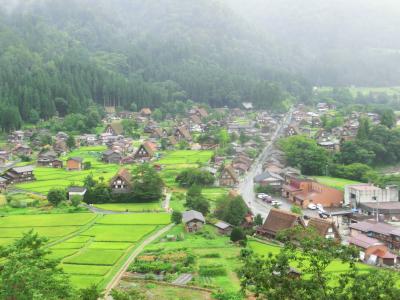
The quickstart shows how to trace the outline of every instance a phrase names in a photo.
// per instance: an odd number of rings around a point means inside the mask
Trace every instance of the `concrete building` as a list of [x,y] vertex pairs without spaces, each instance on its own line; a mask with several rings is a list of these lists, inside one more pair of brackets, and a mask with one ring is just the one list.
[[345,205],[349,205],[353,208],[358,208],[361,203],[392,202],[399,202],[399,192],[397,186],[388,186],[383,189],[371,184],[363,183],[362,184],[348,185],[345,187],[344,202]]

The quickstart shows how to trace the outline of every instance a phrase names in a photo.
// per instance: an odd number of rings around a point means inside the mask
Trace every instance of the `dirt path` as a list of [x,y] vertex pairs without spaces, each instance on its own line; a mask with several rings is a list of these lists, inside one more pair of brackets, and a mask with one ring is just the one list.
[[123,265],[121,268],[115,275],[108,285],[106,286],[104,299],[110,299],[109,294],[113,288],[115,288],[125,272],[134,259],[142,252],[144,248],[158,238],[169,230],[175,225],[171,224],[167,226],[158,231],[154,234],[145,239],[131,254],[127,260]]

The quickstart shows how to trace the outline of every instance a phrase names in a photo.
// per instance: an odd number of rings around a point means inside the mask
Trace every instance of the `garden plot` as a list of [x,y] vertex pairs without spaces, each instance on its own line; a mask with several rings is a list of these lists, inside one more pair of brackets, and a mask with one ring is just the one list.
[[[201,232],[194,234],[185,233],[182,224],[170,230],[166,235],[179,237],[179,240],[173,241],[169,241],[164,237],[145,248],[145,251],[141,254],[142,262],[147,259],[151,261],[154,258],[152,252],[157,253],[157,251],[179,253],[184,250],[186,252],[192,253],[195,257],[196,264],[194,268],[181,268],[182,273],[190,273],[194,275],[193,282],[196,285],[208,288],[221,288],[226,291],[231,292],[240,290],[240,282],[235,271],[240,265],[238,258],[240,248],[234,245],[230,242],[228,237],[219,235],[215,233],[215,228],[206,225]],[[131,265],[131,270],[146,270],[147,267],[150,272],[160,272],[171,268],[171,263],[157,264],[139,262]]]

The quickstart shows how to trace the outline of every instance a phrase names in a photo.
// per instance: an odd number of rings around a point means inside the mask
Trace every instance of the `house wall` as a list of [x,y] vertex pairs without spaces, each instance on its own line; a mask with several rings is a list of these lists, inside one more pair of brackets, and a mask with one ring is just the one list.
[[200,221],[189,221],[189,222],[185,224],[185,227],[188,232],[195,232],[201,229],[204,224]]
[[81,168],[81,163],[74,160],[71,160],[67,161],[67,169],[70,170],[80,170]]
[[386,202],[395,201],[395,202],[399,201],[399,194],[398,187],[394,186],[388,187],[384,189],[366,190],[362,190],[358,189],[354,186],[348,184],[345,188],[344,198],[345,204],[350,204],[354,206],[352,207],[357,207],[359,203],[372,202]]

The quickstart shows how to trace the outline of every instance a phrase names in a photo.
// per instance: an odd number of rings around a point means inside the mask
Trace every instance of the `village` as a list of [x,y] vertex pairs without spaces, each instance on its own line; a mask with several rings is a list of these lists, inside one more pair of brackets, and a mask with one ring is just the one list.
[[[115,220],[111,224],[132,224],[129,226],[167,225],[166,216],[181,214],[176,223],[183,223],[159,237],[158,244],[174,247],[183,233],[191,235],[184,244],[190,244],[191,239],[203,239],[198,243],[209,243],[196,233],[223,236],[224,249],[237,228],[251,239],[249,245],[262,245],[274,242],[278,233],[294,227],[313,228],[321,237],[359,248],[360,263],[387,268],[397,268],[400,251],[400,214],[399,190],[395,184],[381,187],[372,183],[322,176],[305,176],[299,168],[290,164],[287,155],[278,142],[297,135],[309,138],[330,155],[340,152],[340,147],[344,142],[356,139],[361,118],[368,118],[372,124],[379,124],[381,118],[375,113],[349,113],[341,126],[325,129],[323,119],[334,117],[337,112],[334,106],[321,102],[314,107],[299,105],[282,114],[254,109],[252,103],[243,103],[241,108],[234,109],[193,106],[177,117],[171,115],[157,121],[151,108],[143,108],[139,112],[121,111],[113,107],[105,107],[102,122],[95,131],[76,135],[63,132],[54,133],[49,129],[31,128],[12,132],[0,152],[0,188],[6,200],[0,213],[6,215],[13,211],[48,212],[49,208],[46,199],[55,188],[66,194],[65,203],[72,203],[77,196],[80,200],[75,212],[91,212]],[[112,282],[113,287],[125,284],[151,273],[161,280],[167,280],[165,275],[147,270],[139,262],[149,255],[157,262],[156,244],[146,249],[131,266],[125,267],[116,259],[104,273],[84,274],[80,271],[69,270],[79,286],[86,286],[88,282],[109,288],[111,270],[124,270],[122,281]],[[138,187],[135,171],[141,165],[148,166],[163,180],[162,198],[146,202],[131,200],[133,193]],[[193,173],[209,178],[196,196],[208,202],[208,208],[201,212],[188,205],[188,196],[192,188],[185,180],[179,181],[185,171]],[[176,287],[191,285],[202,287],[208,292],[219,285],[218,280],[200,281],[191,267],[179,273],[169,281]],[[245,209],[234,225],[217,212],[224,199],[236,199],[240,197]],[[79,251],[66,251],[68,247],[54,248],[59,251],[63,266],[71,267],[71,257],[76,259],[73,265],[83,267],[97,263],[79,260]],[[109,191],[110,196],[99,201],[89,195],[88,177]],[[152,222],[118,221],[146,214]],[[227,275],[237,278],[232,290],[239,289],[239,280],[232,266]],[[119,254],[126,258],[133,254],[130,250]],[[4,242],[16,236],[4,235]],[[128,243],[129,239],[118,239],[114,241]],[[214,278],[225,277],[224,272]]]

